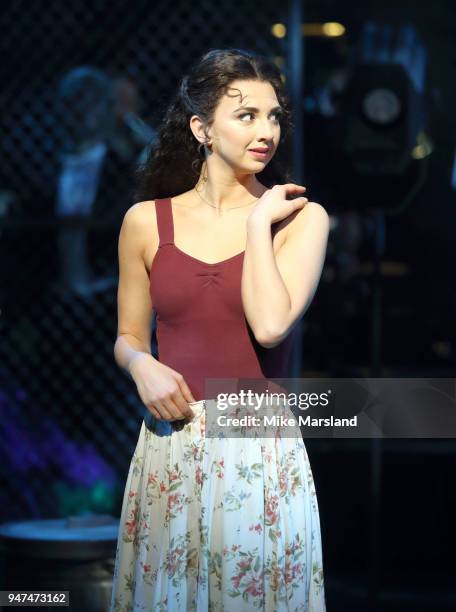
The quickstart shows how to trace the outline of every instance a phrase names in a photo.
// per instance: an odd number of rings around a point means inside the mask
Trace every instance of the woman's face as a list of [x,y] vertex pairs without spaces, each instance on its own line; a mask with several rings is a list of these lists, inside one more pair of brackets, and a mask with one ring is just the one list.
[[[211,143],[210,150],[222,159],[236,171],[240,170],[249,173],[256,173],[261,172],[274,155],[280,139],[280,118],[281,108],[273,87],[270,83],[250,80],[237,80],[232,82],[227,92],[221,99],[215,111],[213,124],[209,127],[208,133]],[[268,148],[267,152],[264,156],[256,155],[250,150],[255,148]]]

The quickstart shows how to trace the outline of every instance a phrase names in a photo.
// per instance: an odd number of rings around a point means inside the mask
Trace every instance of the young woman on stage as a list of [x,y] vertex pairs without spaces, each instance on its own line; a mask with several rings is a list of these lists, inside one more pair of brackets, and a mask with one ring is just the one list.
[[[329,229],[329,216],[321,205],[302,196],[305,188],[294,183],[272,181],[277,165],[275,153],[291,124],[279,70],[269,59],[243,50],[209,50],[184,77],[159,129],[158,143],[142,170],[138,201],[125,214],[119,240],[118,335],[115,347],[116,362],[134,379],[139,396],[147,409],[129,471],[122,508],[110,612],[140,611],[325,611],[322,551],[318,505],[312,472],[302,437],[225,438],[205,437],[208,403],[205,393],[205,379],[260,379],[285,377],[294,329],[313,299],[322,272]],[[150,333],[153,310],[157,317],[158,360],[151,355]]]

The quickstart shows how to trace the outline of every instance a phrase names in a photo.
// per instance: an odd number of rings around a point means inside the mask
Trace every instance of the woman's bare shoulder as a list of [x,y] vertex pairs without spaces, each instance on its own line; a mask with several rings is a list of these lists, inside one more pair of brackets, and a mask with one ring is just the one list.
[[[127,230],[126,234],[130,236],[129,240],[134,241],[134,249],[140,252],[147,270],[150,270],[156,253],[158,249],[160,240],[158,230],[156,210],[156,200],[144,200],[134,204],[125,212],[124,223]],[[178,199],[179,203],[185,204],[187,193],[176,196],[173,196],[172,200]]]
[[134,218],[135,220],[139,220],[146,215],[155,214],[155,200],[146,200],[144,201],[138,202],[134,204],[126,211],[125,215]]
[[[150,224],[156,227],[156,200],[144,200],[134,204],[126,211],[125,216],[127,222],[137,226],[137,230],[140,226],[150,228]],[[162,199],[172,199],[173,203],[186,204],[191,193],[191,191],[167,198],[159,198]]]
[[131,226],[140,233],[141,229],[149,230],[150,225],[156,225],[156,215],[155,200],[146,200],[148,201],[143,201],[133,204],[126,212],[124,218],[124,222]]
[[310,224],[318,230],[325,231],[329,226],[329,216],[325,208],[321,204],[312,201],[308,201],[305,206],[293,212],[289,217],[291,220],[287,228],[287,236],[291,237],[295,235],[301,235],[303,230],[307,228]]
[[159,240],[158,235],[156,219],[155,200],[148,200],[135,203],[125,212],[122,228],[125,234],[134,240],[136,246],[142,254],[146,253],[149,246],[158,245]]

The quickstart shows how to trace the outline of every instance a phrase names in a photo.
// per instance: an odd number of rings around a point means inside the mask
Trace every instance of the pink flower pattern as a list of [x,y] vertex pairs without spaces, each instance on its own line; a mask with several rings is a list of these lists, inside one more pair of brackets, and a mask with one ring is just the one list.
[[320,525],[315,486],[305,446],[299,433],[296,438],[224,439],[205,438],[205,410],[197,418],[169,436],[159,436],[143,422],[127,479],[122,507],[110,612],[132,612],[140,609],[146,612],[200,612],[211,610],[326,612]]

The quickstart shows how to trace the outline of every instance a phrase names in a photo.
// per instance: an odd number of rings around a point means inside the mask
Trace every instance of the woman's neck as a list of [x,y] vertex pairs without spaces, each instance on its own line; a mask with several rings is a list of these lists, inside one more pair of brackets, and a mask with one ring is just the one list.
[[196,191],[208,203],[220,210],[229,209],[234,207],[238,207],[252,203],[263,195],[267,188],[256,179],[255,175],[251,175],[244,183],[237,180],[226,182],[215,180],[211,180],[211,175],[205,179],[201,178],[195,186]]

